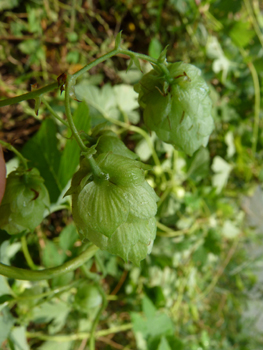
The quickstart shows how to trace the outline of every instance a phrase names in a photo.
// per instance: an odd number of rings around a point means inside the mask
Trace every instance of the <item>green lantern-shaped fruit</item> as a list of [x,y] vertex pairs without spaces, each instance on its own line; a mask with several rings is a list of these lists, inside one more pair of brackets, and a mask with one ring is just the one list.
[[158,198],[154,191],[145,179],[144,171],[147,167],[141,162],[110,152],[101,154],[97,157],[96,161],[104,175],[102,178],[94,177],[85,158],[81,163],[79,171],[74,176],[72,182],[72,186],[68,194],[72,194],[72,214],[81,238],[89,240],[102,249],[121,257],[126,261],[130,260],[136,265],[150,253],[156,234],[156,225],[155,216],[157,209],[156,202]]
[[45,209],[49,207],[50,204],[48,191],[47,190],[43,183],[44,181],[36,167],[27,171],[19,169],[10,173],[7,179],[5,193],[0,208],[0,228],[7,231],[10,234],[17,234],[23,231],[32,231],[41,223]]
[[209,95],[209,89],[201,74],[200,70],[194,66],[186,63],[179,62],[167,65],[170,76],[169,83],[165,77],[155,70],[151,70],[149,73],[145,74],[139,83],[135,86],[135,90],[139,93],[139,104],[144,110],[143,114],[145,123],[148,128],[156,132],[160,139],[175,146],[178,149],[192,155],[201,145],[206,146],[210,135],[214,127],[213,119],[211,115],[212,105]]

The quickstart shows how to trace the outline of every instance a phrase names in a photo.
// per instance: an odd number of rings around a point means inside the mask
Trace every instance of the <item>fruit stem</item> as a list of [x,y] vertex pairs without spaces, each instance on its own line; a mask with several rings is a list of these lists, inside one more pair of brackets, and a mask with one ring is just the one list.
[[38,271],[34,271],[10,266],[0,263],[0,275],[6,276],[6,277],[19,280],[36,281],[44,280],[53,278],[64,274],[70,271],[75,270],[91,258],[92,258],[99,248],[93,244],[87,249],[78,256],[57,267],[53,268],[46,269]]
[[90,335],[89,346],[90,350],[95,350],[95,331],[101,315],[107,305],[107,299],[105,294],[102,288],[98,283],[97,286],[102,297],[102,304],[100,308],[97,313],[92,325]]
[[144,54],[137,53],[132,51],[123,49],[119,49],[118,52],[119,53],[132,57],[135,56],[139,59],[145,60],[151,63],[159,68],[163,73],[167,82],[170,83],[174,82],[173,81],[173,78],[172,78],[168,69],[165,63],[160,62],[156,59]]
[[[84,152],[88,150],[88,147],[86,146],[81,138],[75,125],[73,119],[71,112],[70,105],[70,92],[75,83],[75,77],[73,76],[67,76],[67,77],[65,85],[65,110],[68,123],[73,135],[77,142],[81,150]],[[87,161],[88,160],[92,170],[93,175],[98,178],[103,178],[104,174],[92,156],[87,157]]]
[[60,117],[59,116],[53,109],[46,100],[42,97],[42,101],[43,103],[46,107],[53,117],[60,121],[61,123],[67,127],[69,127],[69,124],[64,120]]
[[54,83],[44,86],[43,88],[37,89],[33,91],[14,97],[6,99],[0,101],[0,107],[11,105],[18,103],[25,100],[34,99],[39,96],[43,94],[54,90],[58,88],[59,86],[58,82],[54,82]]
[[77,142],[81,150],[85,152],[86,150],[87,152],[87,148],[81,138],[75,125],[73,121],[73,118],[71,113],[70,102],[70,91],[73,86],[74,86],[75,80],[71,75],[67,76],[65,86],[65,110],[68,123],[73,135]]
[[102,179],[106,179],[106,176],[101,170],[97,163],[92,156],[91,157],[87,157],[87,159],[89,162],[92,172],[92,173],[95,178]]
[[0,144],[5,148],[6,148],[12,152],[14,152],[18,157],[22,163],[26,171],[27,169],[28,171],[28,166],[27,164],[28,160],[22,156],[22,154],[14,147],[12,145],[1,140],[0,139]]
[[37,270],[37,266],[34,263],[29,252],[27,244],[26,237],[24,236],[22,236],[21,240],[22,250],[25,258],[29,267],[33,270]]

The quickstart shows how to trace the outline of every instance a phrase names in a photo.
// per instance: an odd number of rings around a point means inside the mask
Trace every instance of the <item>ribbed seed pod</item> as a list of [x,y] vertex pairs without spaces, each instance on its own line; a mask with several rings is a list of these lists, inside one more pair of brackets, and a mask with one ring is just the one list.
[[139,104],[144,110],[143,114],[145,123],[148,128],[156,132],[159,138],[165,142],[172,144],[178,149],[192,155],[201,145],[206,146],[210,135],[214,127],[213,117],[211,116],[212,104],[209,94],[209,89],[201,74],[200,70],[194,66],[186,63],[179,62],[167,65],[173,81],[168,84],[163,76],[160,76],[158,72],[153,70],[143,76],[141,80],[135,87],[135,91],[139,93]]
[[7,180],[5,193],[0,208],[0,228],[7,231],[10,235],[19,233],[23,231],[32,231],[42,222],[45,209],[49,207],[50,204],[48,191],[47,190],[43,183],[44,181],[36,167],[27,171],[19,169],[9,174]]
[[[126,261],[130,260],[136,265],[150,253],[156,234],[156,222],[154,217],[157,210],[156,202],[158,199],[154,191],[145,179],[144,170],[148,168],[142,163],[133,159],[117,154],[110,152],[100,154],[96,160],[100,168],[105,175],[103,179],[93,177],[91,170],[86,160],[82,160],[79,171],[74,176],[72,182],[72,186],[69,192],[72,196],[72,214],[81,238],[89,240],[102,249],[121,257]],[[112,144],[112,139],[108,141]]]

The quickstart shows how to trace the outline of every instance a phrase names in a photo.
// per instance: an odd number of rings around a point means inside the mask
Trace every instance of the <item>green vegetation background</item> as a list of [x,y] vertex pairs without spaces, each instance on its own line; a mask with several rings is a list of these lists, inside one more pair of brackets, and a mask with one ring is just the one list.
[[[151,135],[157,157],[153,153],[142,133],[134,132],[128,123],[144,128],[132,85],[141,78],[142,73],[134,66],[127,74],[127,57],[116,57],[94,68],[79,81],[76,90],[85,94],[85,103],[72,102],[77,128],[86,131],[109,117],[126,122],[128,127],[121,129],[113,126],[127,146],[153,167],[147,178],[160,197],[158,205],[158,234],[151,254],[138,268],[104,252],[97,253],[95,258],[76,271],[50,281],[34,282],[8,280],[0,275],[0,349],[86,350],[91,325],[103,299],[107,299],[108,304],[101,316],[96,335],[96,349],[151,350],[260,350],[263,345],[263,321],[258,320],[263,293],[261,284],[263,213],[262,169],[263,150],[262,116],[263,68],[263,7],[259,0],[166,0],[138,1],[134,0],[98,1],[84,0],[61,1],[37,0],[0,0],[0,98],[12,97],[30,90],[30,84],[44,85],[54,80],[63,72],[74,72],[84,65],[112,48],[116,34],[123,29],[123,47],[156,57],[167,44],[168,62],[183,61],[199,66],[211,90],[215,128],[207,148],[198,150],[193,157],[186,156]],[[70,203],[62,199],[62,193],[76,168],[78,161],[77,147],[71,144],[64,126],[53,121],[42,104],[36,117],[33,101],[1,108],[0,138],[13,144],[39,169],[51,194],[52,206],[42,225],[26,238],[32,261],[27,257],[25,244],[21,244],[21,237],[11,237],[2,231],[0,237],[2,262],[25,268],[56,266],[79,254],[82,248],[68,208]],[[55,93],[46,98],[59,115],[63,116],[63,94]],[[11,153],[5,152],[8,171],[14,168],[16,160]],[[143,71],[151,69],[143,63]]]

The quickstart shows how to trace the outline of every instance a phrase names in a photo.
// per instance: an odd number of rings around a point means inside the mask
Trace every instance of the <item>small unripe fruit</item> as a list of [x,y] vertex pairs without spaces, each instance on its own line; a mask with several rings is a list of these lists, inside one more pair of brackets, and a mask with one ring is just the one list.
[[209,89],[201,74],[200,70],[194,66],[186,63],[179,62],[167,65],[172,81],[167,82],[165,77],[160,75],[156,70],[152,70],[148,73],[144,75],[140,82],[135,86],[135,90],[139,93],[139,103],[144,110],[143,114],[145,123],[147,127],[155,132],[161,140],[174,146],[179,150],[184,151],[191,156],[201,145],[206,146],[210,135],[214,127],[213,117],[211,116],[212,104],[209,94]]
[[144,173],[145,165],[138,161],[119,155],[111,153],[103,154],[99,155],[96,160],[101,170],[105,175],[104,179],[94,178],[87,163],[82,162],[79,170],[74,176],[72,182],[72,186],[69,193],[72,194],[72,214],[81,238],[89,240],[102,249],[121,257],[126,261],[130,260],[136,265],[150,253],[156,234],[156,222],[154,217],[157,210],[156,202],[158,199],[154,191],[146,181]]
[[49,207],[50,204],[48,191],[47,190],[43,183],[44,181],[36,167],[27,171],[19,169],[9,174],[6,185],[6,189],[0,208],[0,228],[7,231],[10,234],[17,234],[23,231],[32,231],[41,223],[45,209]]

